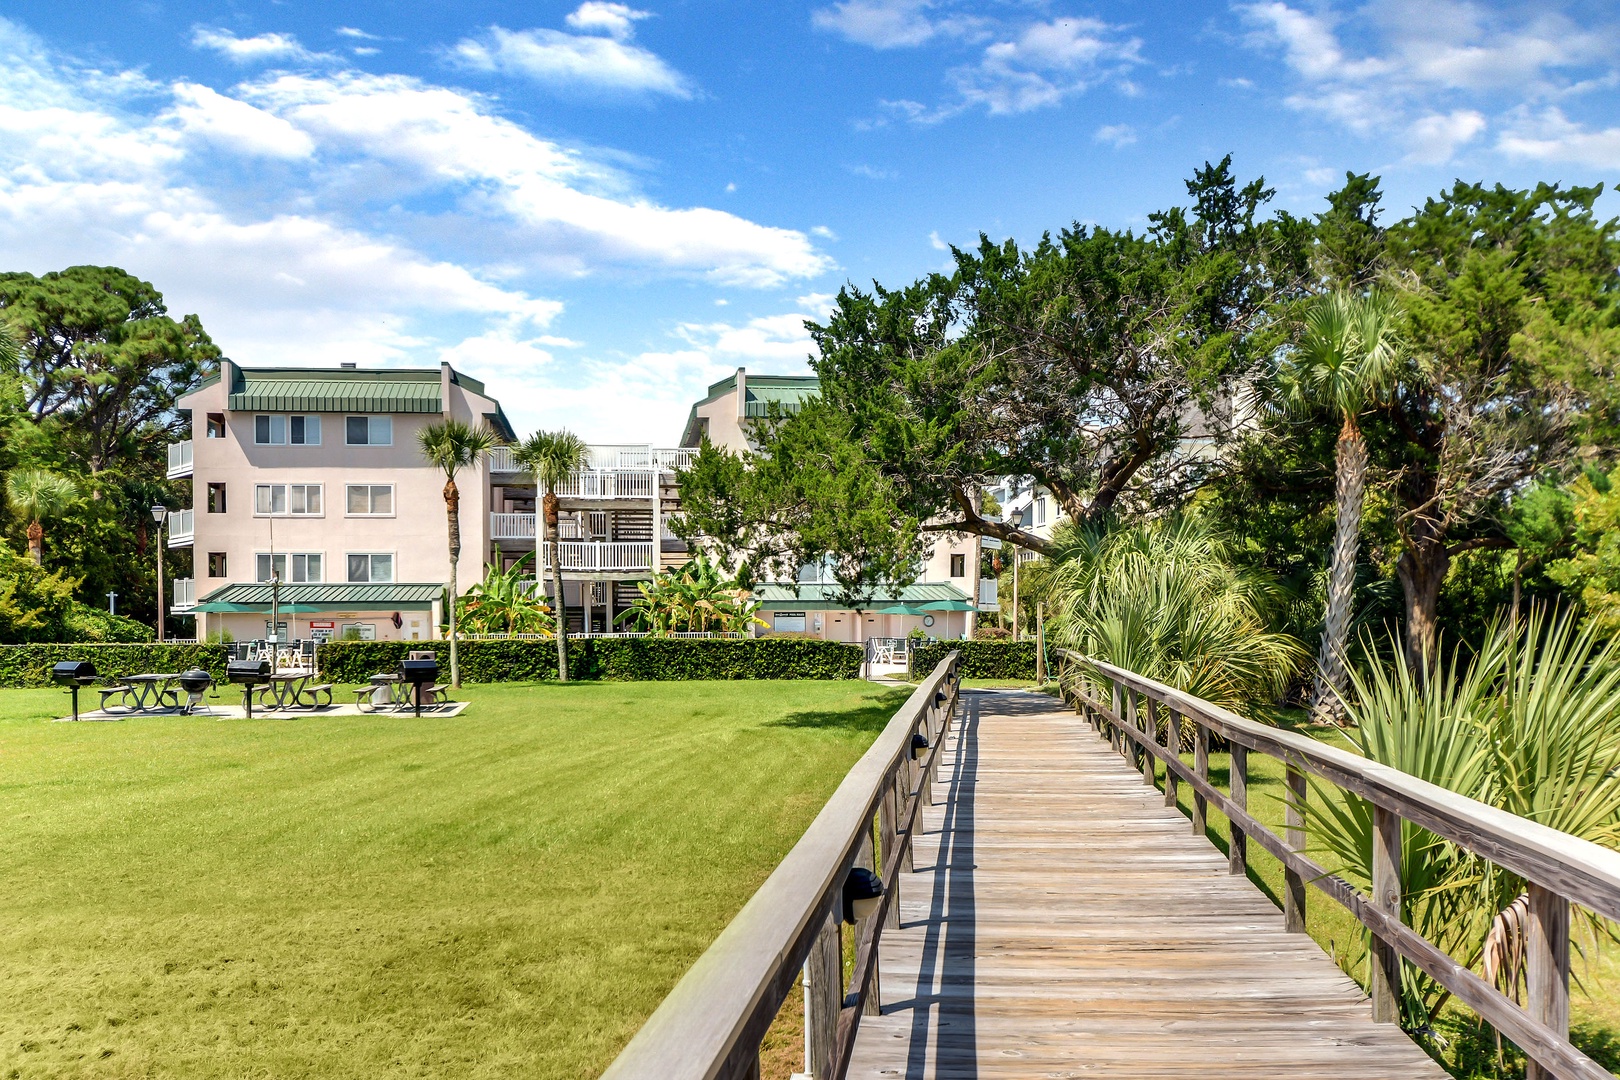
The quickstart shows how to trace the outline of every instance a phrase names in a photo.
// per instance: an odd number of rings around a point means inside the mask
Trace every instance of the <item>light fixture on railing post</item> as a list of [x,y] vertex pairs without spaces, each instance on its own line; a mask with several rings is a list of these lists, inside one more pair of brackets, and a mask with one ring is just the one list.
[[[1019,607],[1019,549],[1015,541],[1009,541],[1012,547],[1012,556],[1014,575],[1013,600],[1014,642],[1021,640],[1021,611]],[[1009,513],[1009,521],[1015,529],[1022,529],[1027,514],[1023,508]]]
[[876,912],[884,892],[881,880],[875,872],[864,867],[853,867],[845,878],[842,893],[842,917],[845,922],[854,925],[859,921],[872,917]]
[[163,574],[164,522],[168,513],[167,507],[161,504],[154,504],[150,510],[156,529],[157,569],[157,594],[156,640],[161,644],[164,640],[164,587]]

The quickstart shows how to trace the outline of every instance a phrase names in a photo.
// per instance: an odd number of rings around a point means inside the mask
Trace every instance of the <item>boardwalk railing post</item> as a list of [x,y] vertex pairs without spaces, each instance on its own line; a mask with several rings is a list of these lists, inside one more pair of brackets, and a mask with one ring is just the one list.
[[[899,803],[897,777],[904,767],[902,763],[894,769],[896,778],[885,783],[880,803],[879,830],[880,858],[885,868],[895,861],[900,808]],[[891,929],[899,927],[899,876],[896,875],[890,887],[890,898],[886,909],[884,926]]]
[[[1209,778],[1209,729],[1199,721],[1195,726],[1194,769],[1196,777],[1207,783]],[[1207,827],[1207,797],[1195,788],[1191,821],[1194,834],[1200,836],[1206,835]]]
[[[1375,805],[1372,854],[1372,902],[1378,909],[1398,920],[1401,914],[1401,818],[1394,811]],[[1372,959],[1372,1008],[1374,1021],[1385,1023],[1399,1023],[1400,955],[1375,934],[1371,936]]]
[[[1140,732],[1151,735],[1155,742],[1157,738],[1153,699],[1131,691],[1131,709],[1133,725]],[[1141,754],[1141,765],[1144,784],[1150,787],[1155,785],[1155,757],[1145,746],[1140,746]]]
[[[1172,759],[1179,759],[1180,749],[1180,716],[1174,709],[1165,708],[1165,746]],[[1178,803],[1178,779],[1173,769],[1167,768],[1164,793],[1164,803],[1166,807],[1175,807]]]
[[[1529,917],[1525,932],[1528,1008],[1531,1018],[1548,1027],[1567,1039],[1569,1023],[1569,1003],[1568,988],[1570,964],[1569,946],[1570,904],[1561,895],[1532,882],[1528,887]],[[1526,1080],[1553,1080],[1555,1074],[1532,1059],[1527,1065]]]
[[839,913],[835,911],[827,914],[806,962],[804,970],[804,986],[806,1073],[812,1080],[830,1080],[836,1037],[837,1020],[844,993],[842,982],[842,934]]
[[[1304,810],[1307,793],[1306,777],[1302,770],[1291,765],[1286,767],[1285,776],[1287,791],[1285,841],[1292,850],[1302,853],[1305,849]],[[1294,933],[1306,933],[1306,909],[1305,880],[1298,871],[1285,866],[1284,910],[1286,931]]]
[[[1230,767],[1229,772],[1230,798],[1237,809],[1247,810],[1247,748],[1234,743],[1230,743]],[[1234,876],[1247,874],[1247,835],[1235,820],[1230,822],[1229,872]]]
[[[863,1014],[876,1016],[880,1011],[880,968],[878,962],[878,955],[874,952],[868,986],[868,991],[863,1004]],[[877,873],[879,869],[874,848],[873,823],[869,821],[860,848],[857,853],[855,865]],[[859,919],[853,929],[854,940],[859,944],[867,927],[867,919]],[[842,956],[840,956],[840,973],[842,969]]]

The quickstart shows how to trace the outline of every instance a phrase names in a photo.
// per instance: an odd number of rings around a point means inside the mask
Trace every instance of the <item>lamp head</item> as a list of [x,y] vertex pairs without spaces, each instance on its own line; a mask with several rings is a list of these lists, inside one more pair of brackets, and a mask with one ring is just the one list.
[[156,504],[151,507],[151,513],[154,523],[161,525],[168,512],[167,507],[160,504]]

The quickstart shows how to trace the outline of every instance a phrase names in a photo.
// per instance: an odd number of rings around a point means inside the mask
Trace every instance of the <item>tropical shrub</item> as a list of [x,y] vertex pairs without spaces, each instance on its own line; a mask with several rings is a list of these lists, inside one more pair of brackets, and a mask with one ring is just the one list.
[[1606,475],[1593,469],[1573,484],[1575,529],[1573,554],[1552,564],[1547,571],[1548,577],[1577,593],[1584,610],[1606,636],[1620,635],[1620,467]]
[[636,583],[641,594],[619,618],[619,623],[654,634],[711,631],[745,633],[753,626],[767,626],[757,615],[759,605],[752,592],[733,578],[728,578],[705,553],[700,553],[681,568],[662,571],[651,580]]
[[939,640],[913,645],[909,653],[911,674],[914,678],[927,675],[952,650],[961,652],[961,677],[985,679],[1035,679],[1036,643],[1032,641],[988,640],[948,641]]
[[496,564],[487,565],[485,578],[471,587],[458,601],[458,628],[462,633],[480,635],[519,634],[552,636],[555,624],[551,610],[535,583],[524,577],[525,565],[534,555],[529,551],[504,571]]
[[1055,552],[1043,570],[1056,617],[1048,629],[1049,640],[1232,709],[1279,699],[1307,657],[1303,645],[1294,637],[1268,629],[1283,598],[1275,581],[1261,571],[1237,565],[1225,539],[1193,518],[1115,530],[1085,529],[1066,523],[1054,532]]
[[[1620,640],[1605,641],[1593,622],[1577,628],[1574,617],[1534,606],[1518,626],[1508,620],[1492,626],[1480,650],[1469,658],[1459,647],[1423,681],[1397,647],[1392,664],[1350,674],[1354,693],[1344,704],[1356,725],[1347,734],[1366,757],[1549,827],[1610,847],[1620,846]],[[1402,836],[1403,921],[1466,964],[1483,968],[1512,987],[1523,974],[1501,958],[1523,950],[1499,949],[1486,965],[1487,940],[1500,946],[1518,934],[1515,904],[1527,885],[1522,878],[1406,821]],[[1372,807],[1366,801],[1324,787],[1306,809],[1307,826],[1329,854],[1329,869],[1363,890],[1371,889]],[[1402,987],[1403,1023],[1413,1030],[1426,1026],[1444,991],[1428,977],[1409,968]]]

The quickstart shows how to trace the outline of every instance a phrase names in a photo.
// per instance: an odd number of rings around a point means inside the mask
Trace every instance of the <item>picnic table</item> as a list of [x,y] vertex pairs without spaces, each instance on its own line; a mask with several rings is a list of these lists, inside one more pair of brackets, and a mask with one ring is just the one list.
[[[175,684],[181,673],[147,673],[120,677],[110,686],[99,691],[103,711],[110,711],[114,707],[123,709],[128,712],[138,712],[156,709],[179,707],[179,699]],[[120,696],[121,700],[109,707],[108,698]]]
[[379,709],[395,709],[411,707],[411,686],[400,675],[392,673],[379,673],[370,677],[368,686],[356,688],[357,704],[362,711],[375,711]]
[[[259,699],[261,706],[278,710],[315,709],[332,703],[331,684],[310,685],[318,676],[313,670],[279,671],[267,677],[266,686],[259,690]],[[324,694],[324,702],[319,699]]]

